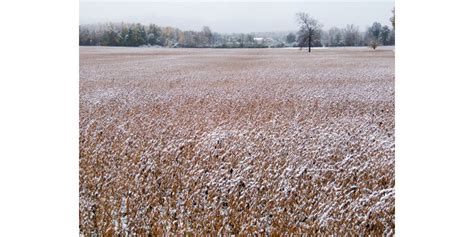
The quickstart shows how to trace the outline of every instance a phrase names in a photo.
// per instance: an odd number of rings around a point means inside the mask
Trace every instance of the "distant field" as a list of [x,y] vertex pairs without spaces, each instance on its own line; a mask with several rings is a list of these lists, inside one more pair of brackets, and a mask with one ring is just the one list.
[[157,235],[165,233],[190,233],[201,235],[208,233],[242,234],[249,233],[280,234],[284,233],[394,235],[395,223],[394,53],[393,48],[379,48],[375,51],[365,48],[315,49],[311,54],[299,49],[169,49],[80,47],[80,232],[87,235],[94,233],[105,235],[120,234]]

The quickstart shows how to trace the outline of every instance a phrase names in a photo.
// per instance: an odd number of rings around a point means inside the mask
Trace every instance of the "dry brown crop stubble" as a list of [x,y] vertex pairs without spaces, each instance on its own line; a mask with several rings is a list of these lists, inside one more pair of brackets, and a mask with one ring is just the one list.
[[332,234],[339,233],[394,235],[394,186],[394,52],[383,48],[376,52],[365,49],[320,49],[311,54],[289,49],[250,49],[246,50],[107,48],[80,47],[80,231],[85,234],[133,234],[192,233],[200,235],[207,233],[295,233]]

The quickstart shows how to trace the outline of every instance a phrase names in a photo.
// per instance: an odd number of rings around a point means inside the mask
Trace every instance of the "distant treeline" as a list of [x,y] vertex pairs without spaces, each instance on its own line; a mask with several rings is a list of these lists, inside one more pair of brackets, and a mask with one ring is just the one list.
[[395,45],[395,31],[388,26],[387,25],[383,26],[378,22],[374,22],[371,27],[368,27],[365,32],[361,32],[358,27],[352,25],[348,25],[343,29],[335,27],[330,28],[328,31],[323,31],[322,37],[321,41],[323,45],[328,47],[341,46],[365,46],[370,45],[374,43],[375,40],[378,45]]
[[[297,33],[283,33],[279,32],[258,34],[260,33],[242,34],[222,34],[214,32],[208,27],[204,26],[201,31],[183,31],[177,28],[171,27],[162,27],[155,24],[145,25],[138,23],[108,23],[104,24],[82,25],[79,28],[79,44],[82,46],[128,46],[132,47],[143,46],[174,47],[197,48],[252,48],[275,47],[300,47],[305,46],[297,44]],[[375,22],[363,32],[357,27],[353,25],[348,25],[344,28],[333,27],[326,31],[323,30],[319,37],[318,44],[314,47],[328,46],[326,47],[341,46],[365,46],[371,44],[376,38],[378,45],[394,45],[395,41],[395,37],[394,30],[388,26],[383,26],[379,23]]]

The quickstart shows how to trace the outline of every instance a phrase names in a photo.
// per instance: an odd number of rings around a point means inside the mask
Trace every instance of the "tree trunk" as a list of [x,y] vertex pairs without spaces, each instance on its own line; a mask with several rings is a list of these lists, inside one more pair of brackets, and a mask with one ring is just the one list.
[[308,40],[309,38],[308,47],[308,51],[310,54],[311,50],[311,32],[309,32],[309,36]]

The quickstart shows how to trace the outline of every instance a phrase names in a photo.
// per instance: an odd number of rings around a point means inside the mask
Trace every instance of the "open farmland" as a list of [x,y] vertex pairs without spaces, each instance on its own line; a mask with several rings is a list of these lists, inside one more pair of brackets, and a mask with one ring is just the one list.
[[244,234],[249,233],[279,234],[283,233],[393,235],[395,228],[394,52],[392,48],[381,48],[374,51],[367,48],[314,49],[311,54],[295,49],[168,49],[80,47],[80,232],[87,235],[95,233],[106,235],[118,234],[157,235],[165,233],[190,233],[201,235],[208,233]]

